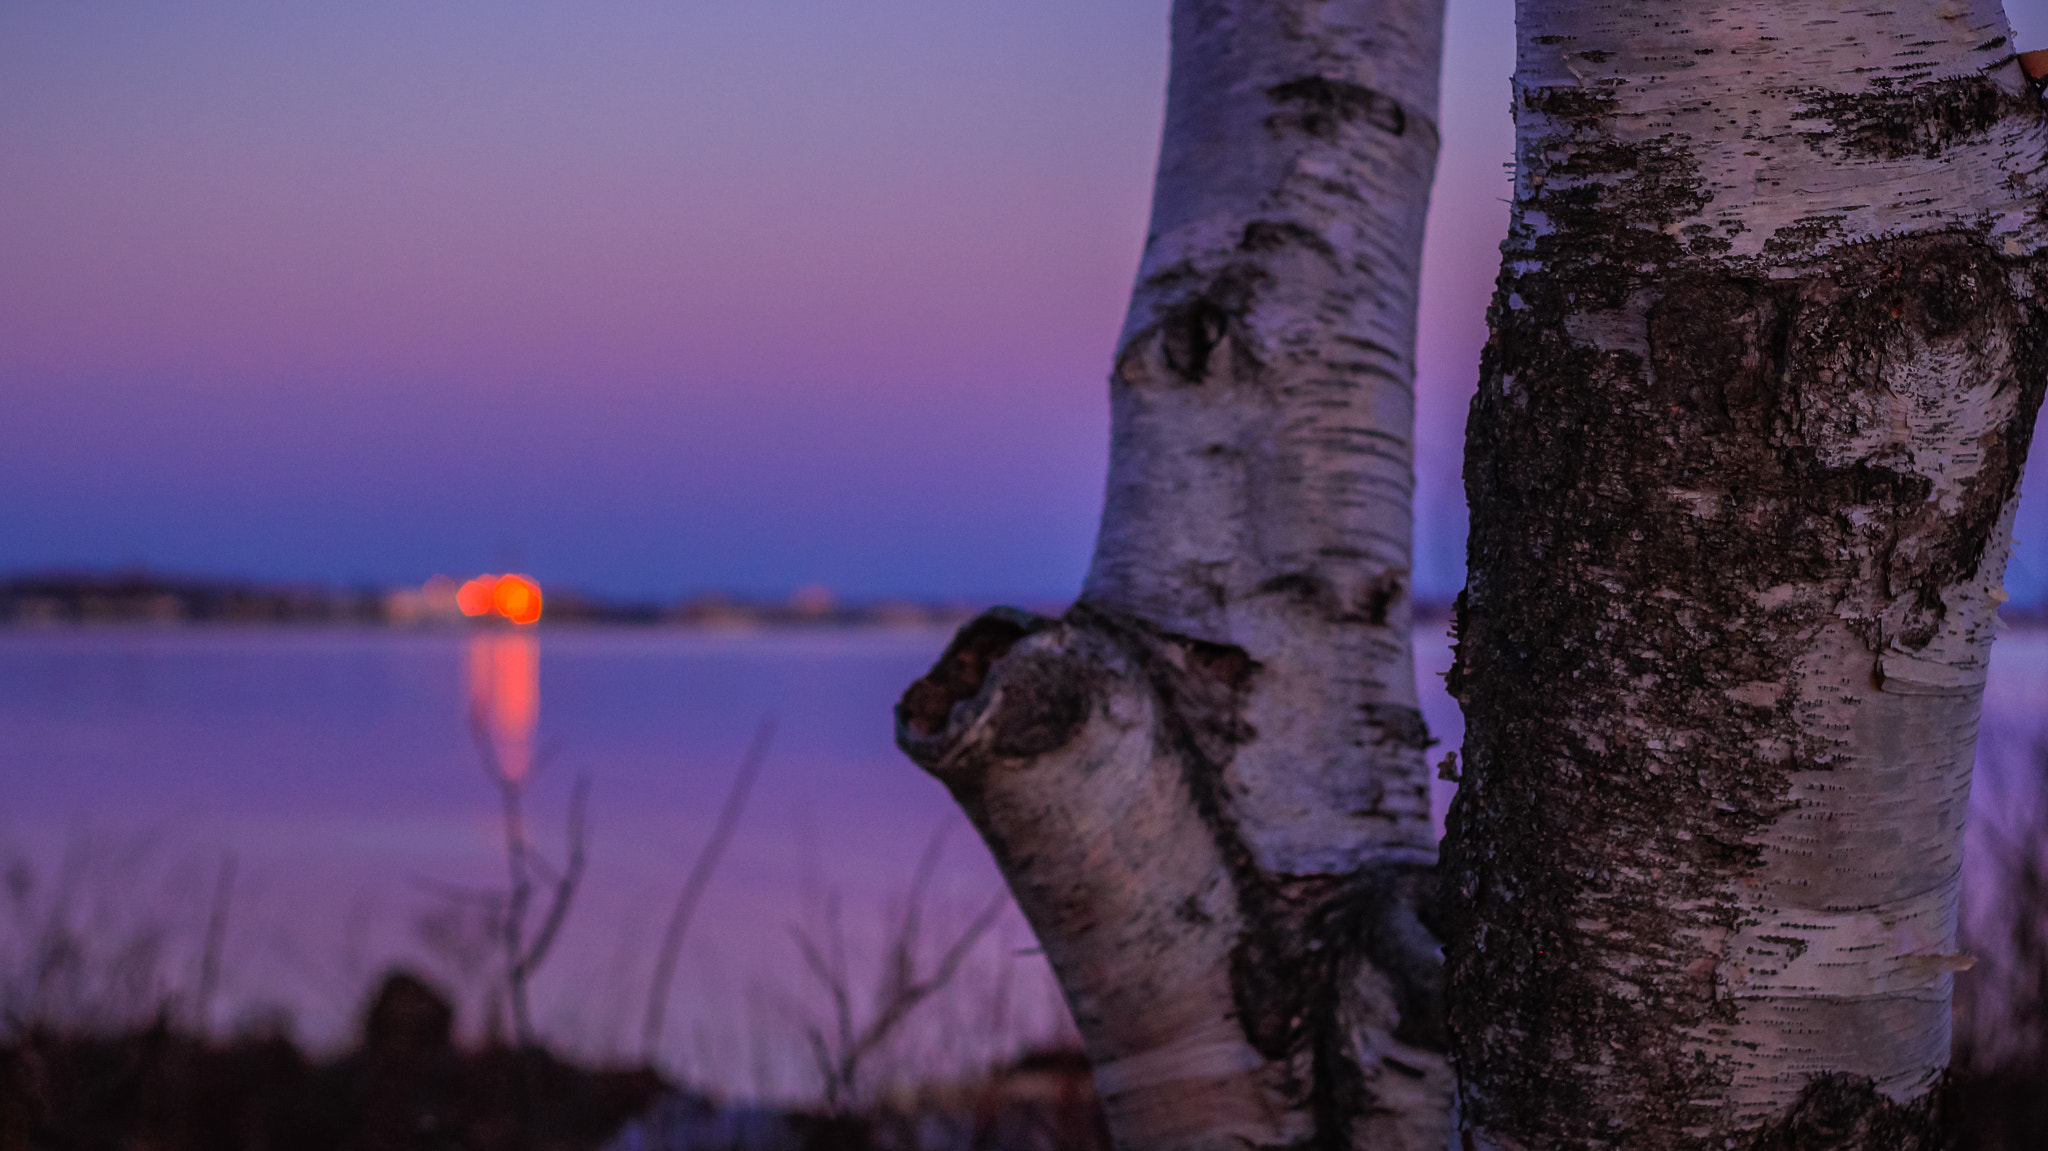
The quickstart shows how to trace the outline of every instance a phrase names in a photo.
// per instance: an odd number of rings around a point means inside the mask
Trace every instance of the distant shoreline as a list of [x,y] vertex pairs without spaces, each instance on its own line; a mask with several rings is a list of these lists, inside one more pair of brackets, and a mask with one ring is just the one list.
[[[185,578],[146,573],[97,574],[59,572],[0,578],[0,629],[128,624],[175,626],[285,626],[332,625],[418,631],[454,630],[503,625],[503,621],[470,618],[426,604],[419,589]],[[832,629],[908,630],[957,627],[1000,601],[881,598],[843,602],[814,586],[787,598],[720,592],[701,593],[666,602],[604,599],[571,589],[549,589],[540,626],[593,625],[733,632]],[[2016,630],[2048,629],[2048,608],[2007,604],[2000,613],[2004,624]],[[1426,599],[1412,605],[1414,626],[1449,626],[1453,604]],[[1030,602],[1010,604],[1051,617],[1065,612],[1066,603]]]
[[[452,603],[436,603],[431,582],[423,588],[345,587],[172,577],[146,573],[46,573],[0,579],[0,626],[191,625],[334,625],[428,631],[504,625],[504,620],[466,618]],[[548,589],[541,626],[596,625],[734,630],[871,627],[904,628],[959,626],[989,605],[966,601],[921,601],[892,597],[842,603],[823,588],[811,587],[785,599],[718,592],[702,593],[667,602],[612,600],[569,589]],[[1029,604],[1032,609],[1057,614],[1065,605]]]

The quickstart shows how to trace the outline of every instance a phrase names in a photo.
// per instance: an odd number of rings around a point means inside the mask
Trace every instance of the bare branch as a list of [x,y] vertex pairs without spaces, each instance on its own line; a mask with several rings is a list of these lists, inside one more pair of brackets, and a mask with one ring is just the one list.
[[526,860],[526,842],[521,805],[521,790],[517,782],[499,776],[498,783],[501,797],[509,879],[502,943],[505,959],[507,995],[510,1003],[516,1041],[523,1047],[533,1039],[527,1004],[524,932],[524,922],[532,891]]
[[461,904],[478,904],[494,906],[504,901],[504,892],[494,888],[479,888],[453,883],[422,874],[413,874],[407,877],[413,884],[429,891],[444,901]]
[[1008,891],[997,893],[943,955],[931,976],[920,981],[911,976],[898,989],[848,1051],[848,1064],[853,1064],[884,1042],[916,1007],[950,983],[973,946],[986,933],[1009,903]]
[[485,708],[480,704],[473,704],[468,711],[469,726],[472,740],[479,753],[482,768],[494,786],[503,787],[506,781],[502,771],[502,766],[490,733]]
[[236,857],[230,852],[222,857],[207,925],[198,982],[193,1007],[194,1024],[203,1035],[210,1023],[212,1001],[218,986],[221,954],[225,938],[228,913],[236,872]]
[[727,844],[739,820],[766,755],[776,727],[776,716],[772,712],[762,717],[746,753],[732,781],[711,834],[691,867],[668,923],[656,961],[643,1025],[642,1058],[651,1063],[657,1056],[673,974],[687,930],[698,905],[713,876]]
[[540,966],[553,943],[565,918],[578,886],[586,863],[586,809],[590,780],[585,776],[579,778],[572,792],[568,822],[568,854],[566,867],[555,884],[548,912],[522,963],[522,977],[529,977]]
[[826,1105],[835,1110],[852,1103],[863,1064],[896,1033],[913,1011],[953,981],[974,945],[991,929],[1011,900],[1007,891],[1000,891],[942,952],[930,976],[919,977],[918,954],[926,901],[941,858],[949,829],[943,826],[932,838],[913,876],[902,914],[885,949],[876,991],[874,1015],[865,1026],[855,1026],[837,894],[830,895],[826,907],[827,946],[823,949],[802,929],[791,929],[805,964],[832,998],[836,1040],[828,1044],[820,1027],[808,1028],[822,1080]]

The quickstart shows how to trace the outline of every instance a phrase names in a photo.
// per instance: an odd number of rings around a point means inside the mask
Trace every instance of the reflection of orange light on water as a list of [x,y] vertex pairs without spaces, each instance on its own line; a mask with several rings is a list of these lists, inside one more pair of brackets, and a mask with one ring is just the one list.
[[464,583],[455,593],[455,603],[465,615],[474,617],[495,613],[519,625],[536,623],[542,613],[542,595],[537,583],[530,577],[517,574],[483,575]]
[[539,706],[538,647],[535,635],[526,632],[475,634],[470,639],[467,652],[470,705],[491,740],[501,773],[509,782],[521,782],[530,771]]

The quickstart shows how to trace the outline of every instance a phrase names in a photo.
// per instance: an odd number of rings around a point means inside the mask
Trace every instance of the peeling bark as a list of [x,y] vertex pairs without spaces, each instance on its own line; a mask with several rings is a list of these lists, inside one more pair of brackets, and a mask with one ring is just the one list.
[[1468,436],[1466,478],[1473,519],[1452,686],[1468,716],[1463,775],[1445,846],[1444,884],[1450,1028],[1466,1147],[1901,1151],[1938,1146],[1952,983],[1961,840],[1982,690],[2019,479],[2048,372],[2048,118],[2007,49],[2004,19],[1991,0],[1866,7],[1811,0],[1697,0],[1652,6],[1600,0],[1524,0],[1517,73],[1517,197]]
[[1088,1046],[1115,1137],[1122,1148],[1349,1147],[1439,1151],[1448,1135],[1449,1083],[1437,945],[1422,916],[1432,900],[1435,855],[1408,631],[1415,302],[1422,227],[1434,159],[1441,0],[1180,0],[1151,233],[1114,363],[1111,468],[1098,548],[1079,602],[1057,621],[1000,609],[972,622],[898,707],[898,742],[952,791],[992,849],[1058,975]]

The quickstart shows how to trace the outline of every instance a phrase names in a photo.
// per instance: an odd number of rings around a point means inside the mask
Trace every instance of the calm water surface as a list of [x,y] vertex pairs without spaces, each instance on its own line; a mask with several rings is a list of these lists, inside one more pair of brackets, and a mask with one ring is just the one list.
[[[290,1013],[301,1036],[324,1043],[345,1035],[361,988],[393,961],[421,967],[463,994],[468,1028],[479,1031],[491,957],[467,892],[504,884],[496,789],[484,772],[466,720],[473,692],[492,677],[470,632],[106,628],[0,632],[0,847],[33,864],[37,887],[14,907],[17,952],[24,916],[46,915],[71,860],[65,906],[107,940],[154,925],[167,936],[156,979],[173,990],[191,986],[221,858],[237,860],[213,1022]],[[557,952],[534,983],[538,1024],[555,1041],[593,1053],[634,1051],[655,939],[759,720],[774,714],[778,732],[739,833],[701,910],[676,985],[663,1053],[678,1070],[735,1091],[803,1090],[802,1033],[824,1002],[799,960],[792,927],[824,939],[834,906],[841,909],[849,971],[867,975],[924,848],[942,828],[953,827],[931,902],[935,944],[1000,887],[993,866],[942,790],[894,750],[889,712],[896,696],[944,647],[946,632],[718,633],[557,628],[538,632],[530,793],[536,840],[558,857],[565,801],[577,776],[591,778],[589,875]],[[928,1033],[978,1033],[992,1043],[1057,1027],[1060,1013],[1027,933],[1013,915],[987,943]],[[1986,772],[2037,737],[2048,688],[2048,634],[2010,633],[1999,642],[1986,707]],[[1434,734],[1454,747],[1462,726],[1440,683],[1450,655],[1439,625],[1417,631],[1425,709]],[[974,1058],[976,1051],[923,1052],[902,1059]]]

